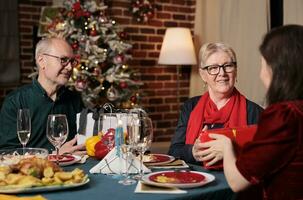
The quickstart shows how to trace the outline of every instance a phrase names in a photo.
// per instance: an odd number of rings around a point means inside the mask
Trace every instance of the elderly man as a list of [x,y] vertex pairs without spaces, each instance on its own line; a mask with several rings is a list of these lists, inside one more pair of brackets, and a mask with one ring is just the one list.
[[32,81],[32,83],[17,89],[8,95],[3,103],[0,115],[0,149],[6,148],[4,149],[21,147],[21,144],[18,139],[16,131],[16,124],[17,110],[23,108],[27,108],[30,110],[32,127],[30,139],[27,144],[28,147],[42,147],[51,150],[53,147],[46,137],[46,127],[47,119],[49,114],[65,114],[67,117],[69,128],[69,134],[68,138],[69,142],[65,143],[60,149],[60,153],[71,152],[83,153],[84,145],[75,145],[76,141],[76,115],[83,107],[80,95],[67,89],[65,86],[71,76],[73,67],[75,67],[78,63],[73,54],[72,48],[70,46],[63,38],[49,38],[40,40],[36,47],[35,57],[38,68],[38,79]]

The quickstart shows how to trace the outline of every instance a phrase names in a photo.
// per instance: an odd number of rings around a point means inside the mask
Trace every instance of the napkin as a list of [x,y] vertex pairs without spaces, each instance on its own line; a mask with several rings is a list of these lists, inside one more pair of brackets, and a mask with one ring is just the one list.
[[136,187],[134,192],[137,193],[152,193],[173,194],[184,194],[188,192],[185,190],[181,190],[175,187],[168,187],[170,188],[163,187],[159,187],[148,185],[145,184],[140,181],[139,181]]
[[[112,174],[116,174],[125,173],[126,171],[126,166],[125,162],[126,162],[125,158],[116,156],[116,147],[115,147],[96,165],[94,167],[90,169],[90,173],[95,173]],[[128,173],[133,174],[138,173],[140,166],[140,161],[135,157],[131,155],[128,159]],[[142,166],[144,174],[145,173],[149,173],[152,171],[149,169],[144,165]]]
[[155,168],[155,169],[159,168],[164,169],[172,169],[179,168],[177,169],[189,168],[189,166],[182,160],[175,160],[169,163],[162,163],[164,164],[158,163],[145,163],[146,166],[150,168]]
[[42,196],[40,195],[37,195],[29,197],[18,197],[14,195],[10,195],[0,194],[0,200],[45,200],[47,199]]

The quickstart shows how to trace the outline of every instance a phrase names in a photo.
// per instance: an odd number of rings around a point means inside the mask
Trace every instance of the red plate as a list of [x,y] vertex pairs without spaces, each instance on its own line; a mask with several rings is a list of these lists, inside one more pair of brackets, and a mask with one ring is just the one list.
[[[71,155],[59,155],[59,162],[69,162],[75,160],[75,157]],[[52,154],[48,156],[48,160],[54,162],[56,162],[56,155]]]
[[169,172],[160,172],[153,175],[149,177],[149,180],[154,182],[161,183],[166,183],[181,184],[185,184],[198,183],[204,181],[205,177],[204,175],[197,173],[185,171],[176,172],[172,171],[167,171]]

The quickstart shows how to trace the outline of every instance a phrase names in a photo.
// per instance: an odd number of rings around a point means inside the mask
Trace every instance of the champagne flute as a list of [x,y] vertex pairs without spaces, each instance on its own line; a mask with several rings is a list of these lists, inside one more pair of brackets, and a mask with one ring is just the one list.
[[[122,155],[125,159],[124,161],[125,163],[125,177],[124,179],[119,181],[120,184],[127,185],[131,185],[137,182],[135,180],[130,178],[129,173],[129,169],[130,169],[133,162],[133,158],[131,152],[133,148],[134,143],[133,134],[133,115],[131,114],[123,114],[123,117],[126,118],[126,127],[127,129],[125,134],[124,135],[124,139],[121,145]],[[130,161],[128,160],[131,159]]]
[[139,154],[140,162],[140,164],[139,175],[134,178],[141,179],[144,173],[143,170],[143,156],[146,150],[148,150],[151,146],[152,141],[153,137],[153,131],[152,120],[148,117],[147,116],[139,117],[134,116],[133,120],[134,120],[133,128],[134,148]]
[[23,155],[25,152],[25,147],[27,143],[29,140],[31,132],[31,123],[30,110],[28,109],[19,109],[17,113],[17,133],[19,140],[23,147]]
[[59,166],[59,150],[61,146],[66,140],[67,139],[69,130],[67,120],[66,115],[62,114],[52,114],[48,116],[47,124],[47,128],[46,133],[48,139],[56,149],[56,162]]

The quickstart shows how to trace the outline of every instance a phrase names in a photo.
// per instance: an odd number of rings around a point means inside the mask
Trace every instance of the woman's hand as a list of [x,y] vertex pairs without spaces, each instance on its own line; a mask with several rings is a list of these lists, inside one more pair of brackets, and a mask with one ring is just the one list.
[[[195,142],[192,149],[192,154],[195,160],[198,161],[202,161],[202,150],[201,152],[202,145],[201,147],[202,143],[200,141],[199,137]],[[207,130],[209,128],[205,125],[202,130],[203,131]]]
[[83,144],[79,145],[75,145],[77,141],[77,136],[76,136],[71,140],[62,145],[60,149],[59,150],[59,154],[61,155],[65,153],[65,154],[67,153],[77,155],[86,155],[85,145]]
[[202,153],[203,151],[201,150],[202,146],[202,142],[201,144],[199,137],[195,142],[192,149],[192,154],[195,160],[198,161],[202,161]]
[[201,144],[201,146],[204,150],[201,151],[201,160],[204,161],[209,161],[206,166],[210,166],[214,164],[218,161],[223,159],[224,151],[229,148],[230,149],[232,149],[233,148],[231,140],[227,137],[223,135],[217,134],[209,134],[209,137],[213,139],[215,139],[214,140],[207,142]]

